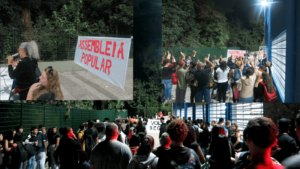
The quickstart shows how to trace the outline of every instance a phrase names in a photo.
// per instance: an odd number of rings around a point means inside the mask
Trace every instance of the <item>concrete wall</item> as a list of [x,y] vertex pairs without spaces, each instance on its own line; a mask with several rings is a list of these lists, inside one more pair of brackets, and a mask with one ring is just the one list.
[[[82,67],[74,63],[74,61],[55,61],[51,62],[38,62],[39,67],[41,71],[42,72],[46,67],[51,66],[59,72],[63,72],[78,71],[87,70]],[[128,63],[128,67],[133,67],[133,59],[129,59]]]

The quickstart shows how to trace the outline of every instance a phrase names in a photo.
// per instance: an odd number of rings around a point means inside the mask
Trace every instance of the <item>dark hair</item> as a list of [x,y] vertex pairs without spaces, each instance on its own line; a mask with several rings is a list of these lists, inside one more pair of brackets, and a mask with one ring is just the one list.
[[14,130],[9,130],[8,132],[7,130],[6,139],[9,141],[14,139],[14,138],[13,134]]
[[244,75],[248,78],[253,75],[254,72],[252,67],[248,67],[247,69],[246,67],[245,74]]
[[250,120],[249,121],[243,133],[244,139],[246,142],[247,138],[250,138],[252,140],[255,145],[262,148],[266,148],[272,146],[272,145],[277,138],[277,128],[273,121],[271,119],[264,117],[258,117]]
[[181,120],[172,120],[167,126],[167,132],[169,135],[172,141],[173,140],[177,142],[183,142],[185,139],[188,133],[188,129],[186,124]]
[[191,117],[188,117],[188,120],[191,120]]
[[198,125],[198,122],[195,120],[193,120],[192,123],[195,123],[193,124]]
[[109,121],[109,118],[105,117],[107,118],[104,118],[103,122],[108,121]]
[[188,132],[187,136],[183,142],[183,145],[187,147],[189,147],[191,143],[195,142],[197,138],[196,136],[196,132],[195,130],[192,126],[188,126]]
[[140,136],[136,134],[132,135],[132,136],[130,140],[129,147],[132,147],[139,146],[141,141],[140,140]]
[[268,93],[273,93],[273,91],[276,92],[276,88],[273,83],[273,81],[271,77],[268,73],[263,72],[262,75],[263,81],[266,85]]
[[39,129],[35,126],[32,126],[30,130],[31,131],[36,130],[34,129]]
[[14,142],[13,140],[14,143],[21,142],[22,142],[22,138],[20,134],[15,134],[14,139],[13,137]]
[[224,122],[224,118],[219,118],[218,124],[219,123],[223,123]]
[[163,62],[163,66],[167,65],[166,64],[170,63],[170,59],[164,59]]
[[39,129],[45,127],[42,123],[40,126],[39,124]]
[[91,122],[88,122],[88,128],[92,128],[94,126],[94,122],[93,121],[89,121]]
[[141,145],[138,150],[137,153],[137,155],[149,155],[151,153],[152,149],[152,148],[154,145],[154,138],[152,136],[148,135],[146,135],[141,141]]
[[84,125],[82,124],[79,126],[80,130],[83,130],[84,129]]
[[164,117],[161,117],[160,120],[164,120]]
[[17,126],[16,129],[17,132],[19,132],[19,129],[23,129],[23,127],[21,126]]
[[259,68],[260,69],[264,72],[267,72],[267,70],[265,66],[264,65],[260,65]]
[[290,126],[290,124],[289,120],[285,118],[281,118],[278,123],[278,125],[279,133],[283,133],[289,130]]
[[64,136],[67,136],[67,133],[70,131],[70,127],[63,127],[59,129],[60,134]]
[[220,69],[224,71],[222,72],[225,72],[227,66],[226,61],[222,61],[220,64]]
[[141,119],[139,119],[138,123],[138,127],[139,126],[143,127],[143,123],[142,123]]
[[96,119],[92,120],[96,123],[97,120]]

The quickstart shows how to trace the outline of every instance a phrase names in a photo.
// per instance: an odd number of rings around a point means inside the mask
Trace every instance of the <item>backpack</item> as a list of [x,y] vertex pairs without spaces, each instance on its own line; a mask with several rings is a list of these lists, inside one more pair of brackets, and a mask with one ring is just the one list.
[[194,80],[194,71],[193,73],[190,69],[186,74],[185,78],[188,85],[192,85]]
[[172,74],[172,83],[175,85],[179,84],[178,83],[177,68],[175,72],[175,73]]
[[233,76],[234,82],[238,81],[241,77],[241,75],[239,69],[234,69],[234,73]]
[[133,161],[134,159],[138,164],[136,169],[151,169],[151,168],[153,161],[158,157],[154,156],[154,158],[147,164],[140,163],[137,159],[138,158],[133,157]]
[[271,93],[268,92],[265,82],[261,81],[263,82],[259,82],[264,86],[264,90],[263,97],[265,102],[276,102],[277,100],[277,96],[275,91],[273,89],[273,92]]
[[184,164],[180,164],[176,163],[173,159],[171,162],[171,165],[175,168],[190,169],[194,169],[196,165],[196,161],[195,158],[196,154],[194,150],[190,149],[190,153],[191,151],[190,156],[188,162]]
[[16,154],[16,159],[18,159],[18,162],[23,162],[27,160],[28,158],[28,153],[26,148],[23,144],[22,142],[18,142],[17,145],[18,145],[16,151],[17,149],[15,156]]
[[95,144],[95,142],[92,136],[92,134],[91,134],[87,136],[85,140],[85,150],[88,151],[92,151],[93,148]]

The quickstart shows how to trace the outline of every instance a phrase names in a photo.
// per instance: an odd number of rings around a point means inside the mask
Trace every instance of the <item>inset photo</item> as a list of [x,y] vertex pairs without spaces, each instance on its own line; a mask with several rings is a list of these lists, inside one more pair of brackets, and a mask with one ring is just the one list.
[[99,2],[87,0],[66,0],[68,1],[58,2],[51,4],[45,2],[27,1],[27,6],[22,2],[13,1],[4,3],[0,7],[3,15],[0,16],[0,71],[1,75],[0,92],[0,100],[133,100],[133,1],[112,1]]
[[[176,2],[164,0],[162,4],[162,80],[164,92],[162,102],[183,103],[188,103],[203,102],[210,103],[219,102],[226,103],[230,102],[251,103],[255,102],[288,103],[299,102],[298,95],[299,89],[293,85],[297,83],[294,77],[298,77],[300,72],[295,64],[298,54],[295,41],[297,34],[295,25],[297,20],[288,18],[295,18],[297,14],[296,10],[292,11],[287,10],[286,6],[295,7],[296,5],[294,1],[289,1],[280,0],[276,1],[266,0],[256,0],[252,1],[242,0],[233,0],[229,1],[219,0],[178,1]],[[283,15],[278,16],[278,12]]]

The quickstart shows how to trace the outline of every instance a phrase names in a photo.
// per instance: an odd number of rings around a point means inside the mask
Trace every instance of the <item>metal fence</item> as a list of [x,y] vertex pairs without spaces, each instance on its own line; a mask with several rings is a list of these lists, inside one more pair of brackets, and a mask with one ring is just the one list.
[[22,125],[24,130],[24,134],[29,134],[31,126],[39,126],[40,124],[44,124],[46,128],[55,127],[60,128],[66,126],[71,126],[75,132],[79,127],[79,125],[90,120],[99,119],[97,120],[103,121],[104,118],[108,118],[112,121],[119,116],[122,118],[127,118],[128,114],[127,110],[118,112],[113,110],[91,110],[71,109],[70,113],[70,117],[67,119],[65,118],[68,111],[68,109],[64,107],[44,106],[40,105],[36,105],[21,103],[0,103],[0,133],[6,134],[6,132],[17,127],[18,125]]
[[217,61],[220,57],[221,54],[223,59],[227,57],[227,50],[230,49],[234,49],[238,50],[241,48],[237,47],[218,48],[216,47],[198,47],[200,48],[194,47],[166,47],[162,49],[163,53],[163,54],[167,51],[168,51],[177,59],[182,56],[181,55],[180,52],[182,52],[187,55],[186,56],[186,57],[191,56],[193,56],[193,51],[194,49],[197,53],[196,56],[196,60],[200,60],[202,62],[204,61],[205,55],[206,57],[209,53],[212,58],[215,54],[217,58]]
[[[29,36],[24,34],[24,29],[2,27],[0,34],[0,62],[6,62],[5,58],[9,55],[16,53],[18,48],[21,43],[25,41],[25,39],[30,39],[35,40],[39,48],[39,50],[41,61],[59,61],[74,60],[75,51],[77,43],[78,36],[93,36],[106,37],[127,38],[131,38],[131,35],[104,34],[102,33],[91,33],[83,32],[75,35],[73,34],[58,35],[52,32],[48,32],[44,30],[40,29],[33,29],[33,34]],[[132,40],[129,58],[133,58],[133,42]]]

